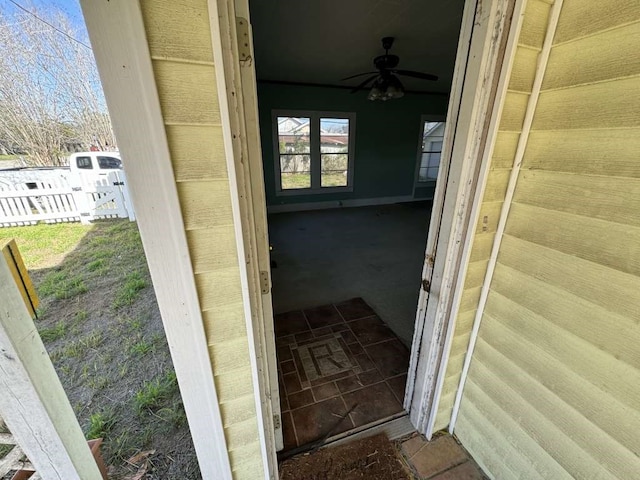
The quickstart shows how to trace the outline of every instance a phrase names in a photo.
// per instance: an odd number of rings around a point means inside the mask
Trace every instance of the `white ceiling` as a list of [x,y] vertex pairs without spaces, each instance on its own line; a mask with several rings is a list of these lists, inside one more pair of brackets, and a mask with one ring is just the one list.
[[401,79],[407,90],[434,92],[449,92],[451,83],[464,0],[250,0],[251,21],[253,28],[257,75],[259,80],[267,80],[353,86],[358,84],[359,78],[342,83],[339,79],[361,72],[373,71],[373,57],[383,54],[381,38],[385,36],[397,37],[391,52],[401,58],[397,68],[435,74],[440,78],[435,82],[405,78]]

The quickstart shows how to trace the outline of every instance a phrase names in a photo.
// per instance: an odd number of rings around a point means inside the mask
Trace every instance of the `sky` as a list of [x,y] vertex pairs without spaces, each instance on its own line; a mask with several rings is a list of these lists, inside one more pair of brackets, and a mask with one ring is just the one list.
[[[86,41],[88,38],[80,5],[78,0],[15,0],[13,1],[31,12],[36,12],[36,10],[53,11],[60,11],[68,17],[74,28],[78,33],[79,40]],[[21,11],[13,3],[8,0],[0,0],[0,5],[2,6],[2,10],[11,13]]]

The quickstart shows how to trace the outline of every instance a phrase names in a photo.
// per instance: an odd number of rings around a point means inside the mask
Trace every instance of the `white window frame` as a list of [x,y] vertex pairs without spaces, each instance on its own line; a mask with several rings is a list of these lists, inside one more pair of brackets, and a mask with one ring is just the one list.
[[[417,160],[415,169],[414,184],[414,189],[434,185],[438,179],[431,179],[424,181],[420,181],[419,175],[423,152],[422,149],[422,143],[425,125],[426,122],[446,122],[446,116],[436,115],[421,115],[420,131],[418,139],[417,156]],[[442,163],[442,151],[441,154],[441,158],[440,163]],[[440,169],[438,172],[438,178],[440,173]],[[443,148],[444,146],[444,137],[443,139]]]
[[[347,192],[353,192],[353,179],[355,152],[355,136],[356,114],[352,112],[334,112],[299,110],[272,110],[272,119],[273,162],[275,177],[275,190],[277,196],[292,196]],[[282,189],[280,165],[280,156],[278,136],[278,117],[297,117],[310,118],[310,136],[311,188]],[[349,119],[349,130],[347,176],[347,186],[321,187],[321,162],[320,139],[320,121],[323,118]]]

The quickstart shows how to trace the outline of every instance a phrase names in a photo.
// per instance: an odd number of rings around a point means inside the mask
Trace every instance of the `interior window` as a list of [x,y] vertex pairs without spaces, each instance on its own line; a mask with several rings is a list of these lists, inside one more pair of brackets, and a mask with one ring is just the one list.
[[91,160],[91,158],[87,156],[83,156],[81,157],[76,157],[76,164],[78,169],[92,169],[93,167]]
[[291,190],[305,190],[305,193],[320,193],[337,188],[345,189],[351,187],[351,172],[353,163],[351,146],[355,114],[342,114],[324,115],[318,112],[308,112],[304,115],[295,115],[295,111],[290,114],[274,115],[274,122],[277,126],[274,130],[276,146],[277,178],[279,192]]
[[418,177],[418,182],[429,182],[437,180],[443,142],[445,122],[441,122],[423,121],[420,162]]
[[97,157],[100,170],[101,169],[122,169],[122,164],[120,159],[113,157],[101,156]]

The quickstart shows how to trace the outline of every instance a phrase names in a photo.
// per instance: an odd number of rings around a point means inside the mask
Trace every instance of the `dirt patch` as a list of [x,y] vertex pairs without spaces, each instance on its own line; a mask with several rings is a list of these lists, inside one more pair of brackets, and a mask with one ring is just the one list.
[[283,462],[280,466],[280,480],[353,480],[368,479],[391,480],[409,480],[413,477],[408,473],[393,444],[384,434],[377,435],[335,447],[329,447],[310,453],[297,456]]
[[[41,299],[41,305],[36,323],[58,374],[87,438],[104,437],[103,455],[110,468],[110,478],[116,480],[130,478],[143,467],[147,472],[138,479],[197,479],[201,478],[147,265],[136,224],[129,221],[98,221],[57,267],[30,271]],[[54,235],[48,241],[57,242]],[[139,462],[141,452],[146,454]]]

